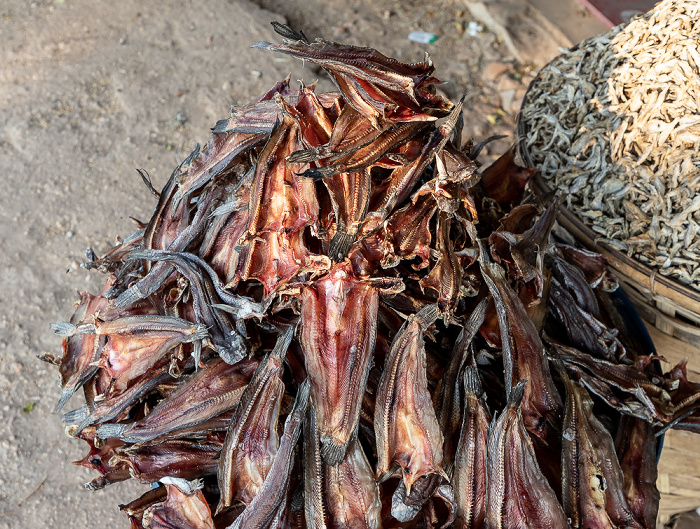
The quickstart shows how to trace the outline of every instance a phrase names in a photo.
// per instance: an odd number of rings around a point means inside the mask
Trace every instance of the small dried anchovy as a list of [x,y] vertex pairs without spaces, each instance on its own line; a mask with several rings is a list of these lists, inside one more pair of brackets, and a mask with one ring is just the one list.
[[[64,339],[63,356],[44,358],[58,366],[63,387],[58,410],[81,388],[86,404],[63,415],[68,434],[87,443],[90,453],[77,463],[100,473],[86,486],[93,490],[129,478],[163,485],[122,507],[134,528],[426,528],[542,527],[566,529],[595,523],[651,529],[659,504],[654,484],[656,435],[670,426],[700,432],[700,385],[688,381],[684,363],[662,375],[629,335],[611,297],[616,285],[601,256],[553,241],[551,233],[558,205],[521,204],[524,187],[534,171],[517,166],[512,148],[491,166],[481,169],[456,135],[462,107],[435,95],[432,61],[405,65],[374,50],[321,41],[310,43],[302,33],[276,24],[286,43],[258,45],[317,63],[333,76],[341,91],[323,95],[304,85],[293,91],[287,78],[216,126],[211,141],[181,164],[158,196],[158,205],[145,229],[99,258],[89,251],[91,266],[109,275],[102,295],[83,294],[71,321],[52,325]],[[609,405],[593,410],[591,393]]]
[[[700,277],[696,253],[700,243],[700,58],[700,4],[681,0],[664,0],[648,13],[606,33],[586,40],[559,56],[540,72],[528,92],[521,114],[527,130],[525,139],[527,153],[551,187],[559,189],[566,196],[567,205],[610,246],[695,289],[700,289]],[[684,250],[692,253],[691,259],[684,258]]]

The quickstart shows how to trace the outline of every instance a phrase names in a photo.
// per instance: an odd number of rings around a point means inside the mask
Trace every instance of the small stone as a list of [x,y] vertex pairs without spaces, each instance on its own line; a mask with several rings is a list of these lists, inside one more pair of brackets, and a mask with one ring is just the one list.
[[71,238],[74,236],[74,232],[69,230],[65,233],[65,237],[70,239]]
[[517,92],[513,89],[509,89],[507,90],[503,90],[499,92],[501,98],[502,106],[503,110],[510,111],[512,105],[514,100],[515,92]]
[[500,91],[507,90],[516,90],[522,87],[522,85],[520,81],[511,78],[507,76],[501,76],[496,82],[496,89]]
[[483,69],[482,74],[482,79],[486,81],[490,81],[494,80],[506,72],[511,69],[511,65],[506,63],[498,62],[491,62]]

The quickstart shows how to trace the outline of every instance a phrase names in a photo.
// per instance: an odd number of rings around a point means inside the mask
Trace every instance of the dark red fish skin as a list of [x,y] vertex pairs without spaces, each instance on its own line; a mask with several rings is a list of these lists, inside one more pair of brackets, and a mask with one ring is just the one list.
[[360,81],[349,75],[330,70],[327,70],[336,86],[342,93],[347,104],[353,107],[356,111],[367,119],[376,130],[383,130],[387,123],[386,115],[396,107],[394,103],[375,99],[370,95]]
[[90,453],[81,460],[73,462],[74,465],[81,466],[85,468],[96,470],[103,476],[118,469],[124,465],[120,463],[113,466],[110,464],[118,448],[123,446],[124,442],[118,439],[114,439],[102,440],[97,437],[95,427],[90,427],[77,434],[78,438],[86,442],[90,448]]
[[552,272],[553,276],[569,293],[575,300],[578,307],[600,321],[602,318],[599,304],[595,293],[586,280],[582,271],[559,257],[555,256],[548,256],[547,261],[548,269]]
[[237,501],[241,501],[247,505],[254,499],[272,465],[279,443],[277,428],[281,401],[284,391],[284,385],[281,379],[284,355],[286,351],[286,346],[284,351],[276,351],[267,355],[259,365],[237,407],[228,430],[221,453],[217,477],[220,491],[220,496],[217,513],[231,506]]
[[[504,329],[499,316],[499,324],[502,346],[505,341],[512,342],[513,346],[509,353],[515,357],[511,359],[504,358],[504,364],[511,363],[511,367],[505,365],[506,385],[514,385],[516,380],[525,380],[525,393],[522,405],[523,420],[528,431],[546,441],[547,435],[546,418],[559,415],[564,407],[561,398],[552,380],[543,344],[538,332],[519,298],[507,282],[501,269],[488,263],[482,265],[482,274],[489,287],[497,308],[499,304],[505,313],[508,327]],[[506,380],[511,376],[511,380]]]
[[371,179],[369,167],[357,172],[343,172],[324,179],[324,183],[329,193],[333,206],[336,222],[336,233],[330,242],[328,252],[332,260],[336,262],[343,260],[349,251],[353,243],[367,212],[370,197]]
[[499,218],[500,225],[496,231],[516,234],[522,234],[532,226],[539,213],[538,207],[533,204],[522,204],[513,208],[500,219]]
[[267,231],[277,231],[281,230],[294,231],[317,222],[318,216],[318,205],[313,182],[295,177],[294,174],[302,172],[302,164],[288,164],[286,157],[300,147],[298,136],[300,127],[292,117],[285,115],[283,120],[272,134],[260,154],[251,188],[249,207],[249,222],[246,239],[250,240]]
[[571,364],[581,367],[593,374],[596,379],[610,386],[615,387],[625,392],[636,396],[638,401],[640,389],[646,397],[644,404],[648,407],[650,412],[660,421],[665,422],[671,421],[674,413],[674,405],[668,401],[673,398],[660,386],[652,382],[651,378],[656,378],[645,373],[644,366],[650,362],[653,358],[643,355],[638,356],[635,364],[631,365],[620,364],[597,358],[571,347],[566,346],[548,337],[547,341],[554,347],[558,357],[562,359],[568,367]]
[[118,437],[131,443],[149,441],[177,430],[194,426],[236,407],[244,391],[259,363],[256,359],[245,359],[233,365],[229,365],[221,359],[216,358],[208,363],[187,381],[182,382],[145,417],[129,425]]
[[663,383],[668,387],[677,388],[670,392],[671,400],[671,407],[674,421],[679,419],[680,417],[700,408],[700,384],[692,382],[687,378],[687,358],[677,365],[668,373],[663,378]]
[[360,171],[378,162],[387,154],[420,133],[425,126],[423,122],[411,122],[407,123],[400,123],[386,129],[372,142],[355,150],[330,164],[321,167],[308,169],[301,174],[308,177],[319,178],[326,178],[339,173],[347,173]]
[[201,490],[194,491],[190,494],[182,491],[175,485],[166,484],[167,498],[163,503],[158,503],[149,507],[144,511],[142,519],[143,526],[152,529],[214,529],[211,511]]
[[89,415],[78,426],[77,433],[86,427],[95,424],[100,424],[114,419],[123,414],[127,414],[129,408],[138,403],[139,399],[161,384],[174,381],[175,379],[169,372],[169,366],[165,365],[157,369],[153,369],[150,373],[146,373],[130,385],[125,391],[100,400],[94,403]]
[[356,277],[348,264],[335,264],[330,273],[303,289],[301,297],[301,328],[299,338],[304,354],[306,369],[311,385],[311,400],[315,408],[324,462],[337,465],[344,456],[347,447],[357,430],[361,405],[374,347],[376,334],[379,291],[372,283],[363,281]]
[[560,282],[552,278],[550,294],[548,303],[552,319],[558,322],[571,342],[585,352],[602,359],[614,361],[625,356],[625,351],[624,347],[617,338],[616,333],[579,306],[576,300]]
[[[174,197],[177,190],[177,177],[186,171],[192,161],[199,153],[199,146],[173,171],[170,178],[161,192],[154,212],[145,230],[143,238],[143,248],[152,249],[166,249],[185,228],[189,219],[189,207],[187,201],[181,201],[180,206],[176,212],[170,211],[173,209]],[[148,272],[150,268],[150,263],[144,263],[144,271]]]
[[583,273],[591,288],[596,288],[599,286],[604,290],[608,292],[614,291],[618,286],[618,281],[608,268],[606,259],[601,254],[593,252],[561,243],[557,243],[556,248],[562,255],[565,260],[574,266]]
[[294,232],[278,231],[266,231],[247,244],[241,252],[235,283],[252,279],[260,281],[264,289],[263,295],[265,300],[275,293],[281,293],[301,275],[307,273],[313,276],[322,274],[331,268],[331,261],[327,256],[315,254],[306,247],[304,228]]
[[301,41],[289,42],[282,45],[276,45],[262,42],[255,45],[260,48],[285,53],[316,64],[327,70],[343,93],[345,100],[368,119],[377,128],[381,128],[387,121],[392,119],[392,113],[397,110],[397,121],[435,119],[427,113],[429,109],[440,118],[450,107],[449,102],[439,96],[430,93],[429,85],[440,82],[429,75],[433,72],[432,62],[428,57],[421,63],[407,64],[388,58],[375,50],[320,40],[310,44]]
[[465,373],[464,408],[459,443],[456,450],[454,468],[454,491],[457,509],[455,525],[456,529],[480,529],[485,527],[487,490],[487,458],[488,432],[490,420],[484,404],[481,400],[482,396],[476,367],[466,367],[469,373]]
[[482,172],[482,182],[484,183],[488,196],[500,204],[516,203],[520,201],[526,184],[535,173],[537,169],[520,167],[514,162],[515,154],[515,145],[500,157],[492,164]]
[[[238,267],[240,253],[236,248],[236,243],[244,233],[247,225],[248,217],[247,210],[243,210],[239,209],[229,215],[224,226],[218,234],[212,248],[217,248],[211,257],[210,262],[212,267],[225,283],[229,283],[235,280]],[[244,198],[247,204],[247,194]]]
[[248,217],[247,206],[250,200],[250,193],[252,181],[252,174],[247,174],[238,179],[234,189],[229,191],[226,197],[226,205],[230,206],[232,212],[218,216],[211,222],[200,247],[198,254],[201,258],[205,259],[217,273],[224,283],[228,283],[234,279],[237,268],[239,250],[235,246],[247,227]]
[[[338,115],[333,115],[335,110],[335,104],[329,107],[328,98],[335,96],[336,100],[334,103],[340,104],[340,94],[336,93],[316,94],[314,90],[302,84],[298,103],[295,105],[295,109],[303,116],[306,123],[306,130],[302,130],[302,137],[304,142],[313,146],[317,146],[328,142],[334,126],[334,122],[338,119]],[[310,141],[311,132],[313,130],[314,142]],[[322,97],[327,100],[323,102],[318,97]]]
[[341,463],[335,466],[324,465],[324,479],[325,483],[324,496],[328,511],[328,527],[338,529],[381,529],[381,504],[379,490],[374,478],[370,465],[359,441],[355,439],[347,449],[345,457]]
[[99,336],[109,336],[108,341],[102,349],[99,365],[108,373],[112,380],[112,388],[116,391],[122,391],[128,387],[129,383],[145,370],[153,366],[160,360],[168,355],[177,345],[203,339],[207,334],[203,326],[172,317],[162,316],[128,316],[95,324],[95,334]]
[[428,139],[424,141],[420,154],[406,165],[394,169],[390,177],[380,185],[373,193],[369,209],[371,214],[368,219],[368,227],[362,230],[368,230],[377,225],[378,221],[386,219],[396,207],[401,205],[412,193],[423,172],[448,142],[462,109],[462,101],[451,112],[446,121],[431,133]]
[[387,358],[377,394],[375,413],[375,428],[377,444],[377,477],[387,474],[394,461],[403,469],[403,479],[408,495],[412,485],[423,476],[430,474],[443,474],[443,437],[427,385],[424,333],[434,322],[438,314],[436,305],[429,305],[408,319],[393,341],[390,353]]
[[421,262],[412,264],[413,269],[420,270],[430,265],[430,254],[432,238],[429,224],[438,206],[431,197],[422,197],[417,200],[396,211],[383,226],[382,241],[384,256],[382,260],[382,268],[390,268],[395,266],[402,260],[409,260],[419,257]]
[[592,413],[593,403],[586,389],[572,381],[563,373],[563,379],[567,389],[567,398],[566,411],[562,428],[562,497],[565,511],[574,529],[583,528],[611,529],[616,527],[643,528],[628,505],[623,486],[623,476],[611,435]]
[[450,237],[451,222],[447,213],[441,211],[438,215],[436,249],[438,253],[438,258],[434,267],[426,277],[420,281],[421,288],[429,288],[438,293],[437,305],[439,311],[448,322],[456,309],[458,300],[461,295],[461,289],[462,269],[459,260],[455,254],[454,245]]
[[278,450],[273,463],[261,487],[259,492],[230,527],[232,529],[265,529],[280,511],[286,509],[285,503],[289,494],[290,477],[294,463],[295,455],[294,449],[298,441],[307,413],[309,402],[309,384],[307,380],[299,386],[293,409],[285,421],[283,432],[281,436]]
[[488,442],[488,491],[485,527],[489,529],[529,528],[546,529],[568,529],[569,525],[565,514],[554,492],[539,468],[531,441],[525,427],[519,404],[523,394],[524,387],[522,381],[511,390],[510,401],[507,408],[492,426]]
[[119,505],[120,510],[125,513],[129,517],[131,524],[131,529],[143,529],[142,520],[144,511],[153,505],[164,502],[167,497],[166,487],[157,487],[148,491],[138,498],[126,504]]
[[659,509],[660,493],[656,485],[658,474],[656,462],[658,444],[654,427],[648,422],[639,418],[623,416],[616,440],[616,450],[623,476],[623,481],[622,485],[625,497],[636,519],[640,521],[645,529],[653,529],[656,525],[657,514]]
[[[250,133],[231,132],[220,134],[214,134],[199,155],[193,159],[189,166],[186,174],[182,174],[177,176],[178,186],[173,198],[173,207],[187,202],[186,197],[203,187],[213,179],[231,168],[249,150],[265,141],[267,134],[263,133]],[[275,122],[273,118],[268,125],[270,130]],[[157,249],[169,249],[167,247]]]
[[[329,163],[337,158],[346,156],[376,139],[384,130],[373,127],[372,123],[350,105],[346,103],[335,123],[330,123],[320,119],[314,129],[318,143],[305,139],[311,146],[311,148],[293,153],[288,159],[292,161],[318,161],[323,165]],[[297,107],[301,113],[308,117],[308,112],[301,106],[302,100]],[[325,164],[322,160],[326,160]]]

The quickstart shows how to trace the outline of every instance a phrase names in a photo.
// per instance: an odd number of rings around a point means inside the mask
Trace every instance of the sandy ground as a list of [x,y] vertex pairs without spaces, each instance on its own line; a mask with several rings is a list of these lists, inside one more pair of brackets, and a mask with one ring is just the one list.
[[[268,25],[270,20],[286,20],[309,35],[376,47],[386,54],[407,61],[420,60],[427,48],[435,61],[438,76],[451,82],[441,87],[452,100],[467,94],[466,130],[478,140],[497,131],[513,135],[513,112],[528,80],[527,69],[514,68],[495,35],[485,31],[472,38],[465,30],[470,18],[460,1],[309,0],[301,4],[268,0],[256,4],[243,0],[211,0],[203,4],[182,0],[155,2],[84,0],[6,0],[0,4],[0,162],[2,185],[0,196],[0,528],[33,527],[108,528],[129,526],[116,506],[140,495],[145,487],[128,481],[91,494],[81,487],[96,475],[70,463],[85,456],[84,445],[65,436],[58,416],[51,413],[59,393],[55,368],[36,359],[43,352],[60,353],[60,339],[49,332],[49,322],[69,319],[77,290],[97,291],[105,278],[80,268],[85,248],[92,245],[99,254],[110,247],[116,235],[126,236],[134,228],[130,217],[147,220],[156,202],[137,176],[136,167],[148,170],[157,188],[163,185],[175,165],[191,151],[196,141],[205,143],[215,122],[228,115],[230,104],[243,103],[292,72],[292,78],[313,81],[321,74],[289,58],[249,48],[258,40],[278,40]],[[436,44],[411,44],[405,37],[415,28],[439,34]],[[494,145],[491,152],[502,152],[512,138]],[[82,405],[76,396],[64,409],[69,410]],[[333,89],[328,81],[321,80],[319,90]]]

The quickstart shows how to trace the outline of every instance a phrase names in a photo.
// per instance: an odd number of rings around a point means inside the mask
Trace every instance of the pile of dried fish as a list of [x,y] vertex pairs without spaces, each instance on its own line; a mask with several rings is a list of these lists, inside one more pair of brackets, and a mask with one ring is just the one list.
[[521,114],[527,126],[526,144],[529,155],[549,184],[567,194],[567,205],[608,244],[657,270],[690,286],[700,290],[700,50],[700,2],[685,0],[664,0],[648,13],[606,34],[589,39],[558,57],[542,70],[530,89]]
[[78,464],[100,472],[90,490],[130,478],[160,485],[122,508],[135,528],[417,527],[654,527],[658,503],[655,434],[670,426],[699,431],[700,386],[687,381],[683,363],[663,376],[635,334],[628,333],[616,305],[615,284],[601,256],[555,241],[551,234],[559,202],[519,204],[532,170],[516,166],[512,149],[486,169],[475,164],[481,145],[461,144],[461,103],[455,105],[435,94],[432,61],[404,65],[373,50],[322,41],[309,43],[302,34],[276,24],[284,44],[259,43],[256,47],[288,54],[322,66],[338,84],[339,92],[316,94],[312,85],[292,90],[287,79],[217,124],[208,145],[193,152],[172,174],[148,223],[99,259],[90,250],[88,266],[109,274],[102,294],[83,294],[71,321],[52,325],[64,339],[63,357],[45,359],[58,365],[63,384],[58,410],[81,388],[87,404],[62,416],[69,434],[86,442],[91,450]]

